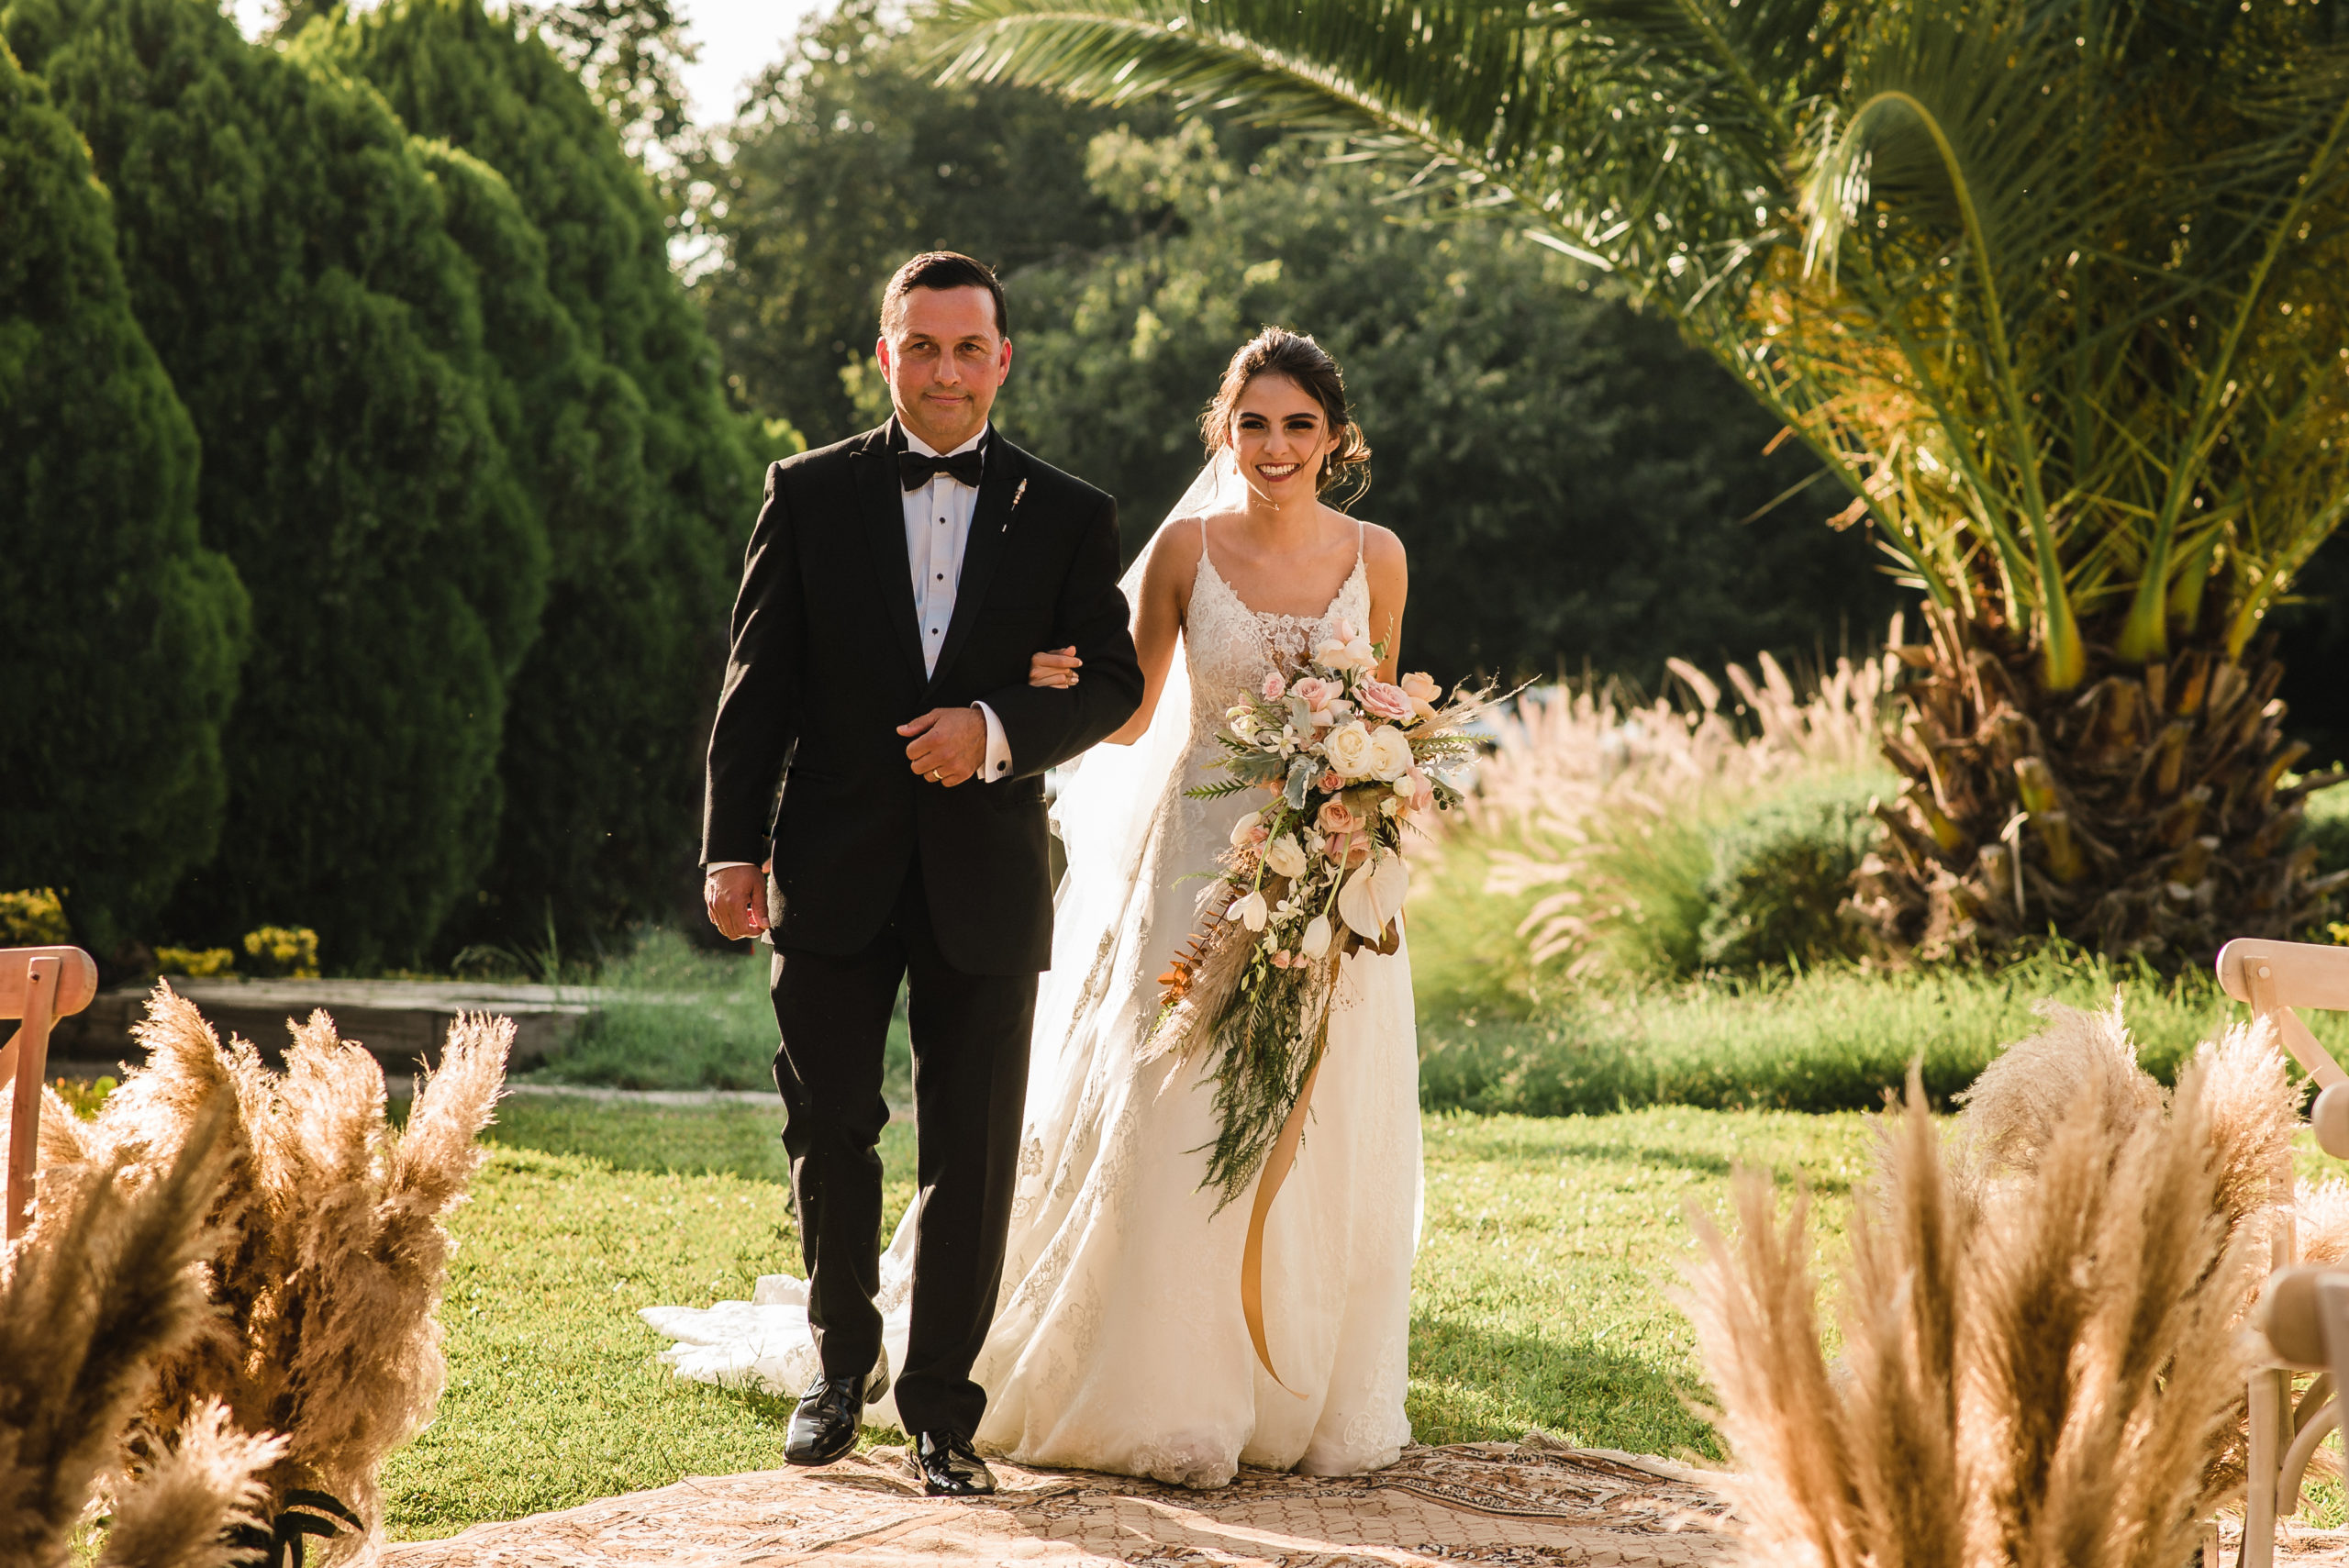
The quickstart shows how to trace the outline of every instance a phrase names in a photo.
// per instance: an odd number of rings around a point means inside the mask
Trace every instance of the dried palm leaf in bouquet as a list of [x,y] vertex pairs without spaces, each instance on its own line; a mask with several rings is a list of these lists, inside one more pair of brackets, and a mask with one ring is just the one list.
[[[170,1159],[140,1170],[128,1158],[44,1170],[31,1227],[0,1260],[0,1561],[25,1568],[62,1568],[77,1560],[72,1539],[118,1462],[120,1434],[150,1394],[157,1358],[184,1347],[199,1331],[206,1311],[198,1262],[209,1239],[204,1221],[222,1179],[234,1106],[217,1092],[191,1100],[183,1138]],[[141,1473],[112,1480],[112,1520],[96,1561],[98,1568],[225,1568],[244,1557],[228,1539],[234,1528],[253,1522],[262,1496],[257,1473],[275,1458],[276,1440],[234,1434],[216,1410]],[[68,1133],[72,1116],[60,1103],[45,1107]]]
[[242,1040],[225,1047],[192,1005],[159,985],[139,1033],[150,1054],[59,1158],[148,1160],[184,1140],[188,1106],[206,1093],[225,1092],[235,1105],[206,1280],[212,1314],[206,1331],[163,1362],[149,1407],[128,1439],[133,1458],[147,1462],[182,1445],[217,1399],[240,1431],[281,1433],[285,1442],[264,1473],[274,1545],[295,1531],[328,1536],[325,1561],[352,1551],[378,1524],[380,1463],[429,1416],[445,1375],[436,1310],[453,1244],[440,1220],[460,1201],[484,1152],[475,1135],[489,1122],[514,1032],[510,1020],[462,1017],[451,1028],[438,1071],[423,1080],[404,1129],[389,1126],[382,1072],[365,1048],[342,1041],[324,1011],[295,1028],[281,1075]]

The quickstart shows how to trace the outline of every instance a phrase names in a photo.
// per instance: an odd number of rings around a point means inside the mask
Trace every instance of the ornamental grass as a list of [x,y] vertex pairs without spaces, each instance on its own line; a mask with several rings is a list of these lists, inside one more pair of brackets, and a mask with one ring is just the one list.
[[1893,684],[1892,660],[1843,658],[1805,695],[1772,656],[1763,653],[1757,677],[1740,665],[1729,665],[1730,694],[1685,660],[1667,662],[1690,699],[1636,702],[1618,684],[1565,684],[1523,695],[1497,724],[1496,749],[1481,762],[1459,826],[1495,843],[1484,892],[1505,900],[1537,895],[1517,929],[1535,965],[1561,960],[1570,976],[1590,975],[1623,966],[1622,940],[1668,916],[1660,905],[1701,884],[1712,867],[1707,828],[1766,789],[1809,775],[1880,772],[1882,715]]
[[[228,1532],[258,1523],[264,1496],[258,1473],[277,1460],[279,1440],[237,1433],[217,1404],[200,1410],[173,1442],[128,1476],[118,1473],[120,1435],[152,1394],[157,1359],[182,1351],[201,1334],[206,1310],[200,1261],[212,1236],[204,1223],[226,1172],[235,1110],[228,1096],[217,1091],[190,1099],[183,1134],[168,1159],[147,1162],[126,1153],[43,1172],[33,1224],[0,1261],[0,1561],[25,1568],[59,1568],[93,1560],[76,1551],[76,1534],[109,1498],[112,1522],[95,1568],[223,1568],[242,1559]],[[71,1120],[61,1104],[50,1104],[44,1119]]]
[[2242,1319],[2267,1261],[2272,1174],[2288,1156],[2298,1097],[2267,1037],[2244,1030],[2202,1048],[2166,1096],[2134,1067],[2118,1009],[2109,1015],[2050,1010],[2048,1029],[2014,1048],[1985,1075],[1946,1147],[1913,1072],[1905,1102],[1883,1117],[1873,1176],[1856,1195],[1840,1317],[1844,1355],[1831,1366],[1822,1352],[1805,1196],[1781,1223],[1767,1179],[1741,1175],[1734,1241],[1698,1216],[1704,1253],[1687,1300],[1715,1392],[1743,1541],[1753,1560],[1848,1568],[1892,1562],[1964,1567],[2174,1568],[2192,1554],[2204,1520],[2240,1482],[2244,1381],[2256,1358]]
[[294,1028],[282,1074],[240,1039],[224,1048],[193,1005],[159,984],[139,1032],[150,1056],[87,1124],[61,1118],[44,1154],[60,1168],[151,1162],[187,1144],[197,1106],[220,1098],[233,1107],[221,1137],[223,1173],[211,1207],[205,1274],[210,1314],[200,1330],[162,1356],[151,1396],[127,1441],[136,1462],[160,1465],[204,1429],[217,1400],[240,1432],[279,1434],[284,1445],[262,1473],[273,1518],[293,1507],[348,1510],[362,1528],[317,1550],[319,1561],[340,1561],[373,1535],[380,1522],[379,1471],[384,1457],[425,1423],[446,1376],[436,1310],[454,1242],[442,1226],[485,1154],[476,1136],[491,1118],[514,1032],[510,1020],[463,1017],[451,1028],[439,1069],[422,1082],[404,1129],[388,1125],[382,1071],[365,1048],[341,1040],[323,1010]]

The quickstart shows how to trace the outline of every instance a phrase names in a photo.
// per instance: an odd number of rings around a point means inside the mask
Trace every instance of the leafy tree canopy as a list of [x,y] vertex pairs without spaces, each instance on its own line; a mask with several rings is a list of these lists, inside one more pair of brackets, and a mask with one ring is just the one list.
[[109,206],[74,128],[0,43],[0,532],[10,543],[10,612],[0,619],[0,679],[12,716],[0,735],[0,888],[64,886],[77,938],[109,955],[151,917],[184,873],[214,852],[228,794],[220,739],[249,631],[248,598],[227,558],[199,542],[195,429],[131,312]]
[[228,18],[195,0],[17,0],[0,25],[86,139],[115,202],[120,252],[135,312],[195,422],[205,452],[197,505],[204,540],[230,558],[253,600],[254,644],[225,738],[230,795],[218,855],[183,888],[164,924],[205,946],[266,922],[317,927],[334,962],[364,966],[414,956],[486,863],[499,807],[495,764],[508,680],[533,640],[546,589],[547,543],[497,438],[474,272],[444,223],[444,196],[420,150],[378,96],[291,53],[249,46]]
[[[1372,488],[1351,510],[1396,528],[1412,555],[1408,658],[1450,679],[1482,671],[1534,677],[1594,667],[1654,685],[1668,657],[1746,658],[1764,648],[1798,660],[1879,635],[1895,597],[1861,535],[1825,531],[1815,491],[1771,511],[1770,501],[1819,471],[1798,449],[1763,456],[1775,428],[1731,379],[1659,324],[1591,292],[1571,262],[1483,219],[1404,201],[1406,176],[1384,166],[1329,161],[1321,149],[1272,148],[1235,162],[1203,122],[1159,139],[1110,130],[1091,145],[1088,175],[1094,198],[1153,225],[1144,239],[1014,275],[1010,284],[1019,350],[997,415],[1012,438],[1119,495],[1130,555],[1180,495],[1203,459],[1196,422],[1233,349],[1267,321],[1311,332],[1339,359],[1375,450]],[[877,371],[850,374],[868,421],[886,412]]]
[[[867,355],[876,336],[879,294],[896,266],[920,250],[948,247],[979,257],[1007,276],[1133,238],[1154,216],[1119,208],[1094,190],[1085,174],[1086,146],[1097,132],[1123,123],[1147,135],[1171,128],[1172,115],[1154,106],[1116,115],[1077,108],[1041,92],[981,84],[944,91],[932,84],[929,42],[880,0],[851,0],[812,18],[749,93],[742,117],[696,172],[703,187],[701,223],[721,262],[701,284],[711,328],[724,353],[729,391],[740,404],[785,417],[818,444],[850,434],[859,416],[838,379],[841,366]],[[1030,324],[1014,317],[1016,335],[1026,337]]]
[[711,343],[667,262],[664,217],[648,180],[573,72],[545,43],[470,0],[399,0],[338,26],[312,24],[299,41],[375,85],[412,129],[458,149],[433,156],[475,172],[450,185],[451,228],[481,270],[486,346],[519,391],[519,429],[507,439],[552,542],[551,592],[540,638],[518,677],[499,770],[507,798],[495,856],[477,896],[443,939],[515,946],[591,941],[623,922],[662,913],[695,884],[690,834],[735,562],[756,506],[760,468],[751,448],[797,444],[788,430],[754,431],[723,402]]

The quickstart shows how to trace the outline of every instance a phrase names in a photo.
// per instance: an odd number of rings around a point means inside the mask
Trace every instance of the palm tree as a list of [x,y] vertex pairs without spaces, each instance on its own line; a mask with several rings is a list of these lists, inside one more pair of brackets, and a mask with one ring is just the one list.
[[959,47],[952,74],[1032,82],[1110,104],[1152,93],[1347,137],[1422,161],[1676,323],[1741,378],[1851,496],[1831,526],[1867,524],[1927,607],[1889,759],[1908,779],[1861,896],[1888,938],[1928,952],[1991,948],[2049,929],[2113,951],[2205,954],[2229,935],[2302,930],[2333,892],[2295,840],[2306,795],[2339,775],[2291,777],[2304,749],[2284,740],[2263,618],[2349,506],[2349,36],[2341,0],[943,0]]

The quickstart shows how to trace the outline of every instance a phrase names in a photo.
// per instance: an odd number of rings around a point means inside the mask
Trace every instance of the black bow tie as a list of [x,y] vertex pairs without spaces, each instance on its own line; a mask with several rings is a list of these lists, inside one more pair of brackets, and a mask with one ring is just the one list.
[[984,449],[983,445],[951,456],[928,456],[908,450],[899,451],[896,455],[902,486],[907,493],[921,487],[941,473],[974,489],[980,485],[984,471]]

